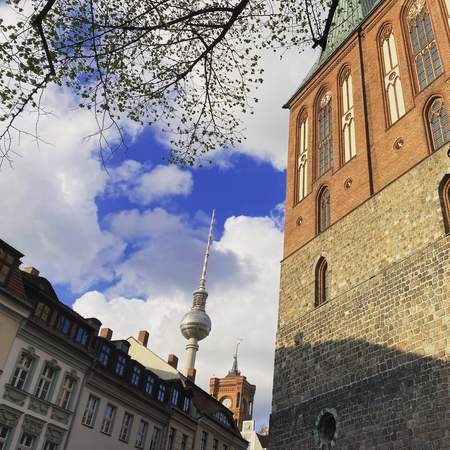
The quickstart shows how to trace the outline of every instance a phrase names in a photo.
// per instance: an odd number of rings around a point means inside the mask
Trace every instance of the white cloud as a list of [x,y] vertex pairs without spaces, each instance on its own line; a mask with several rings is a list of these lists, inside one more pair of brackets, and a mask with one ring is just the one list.
[[318,56],[314,50],[306,50],[301,53],[297,50],[291,50],[284,53],[282,60],[277,52],[267,51],[264,55],[261,62],[264,72],[264,84],[254,93],[259,100],[255,107],[253,115],[247,115],[242,117],[244,132],[246,139],[238,150],[243,153],[260,160],[271,162],[276,169],[281,170],[286,169],[287,155],[288,123],[288,111],[281,108],[294,93],[305,77],[308,71]]
[[193,181],[191,172],[181,169],[177,166],[173,165],[158,165],[151,169],[145,165],[133,160],[127,160],[118,167],[110,171],[111,176],[109,184],[109,190],[111,195],[121,195],[126,197],[132,202],[141,205],[147,205],[158,200],[164,200],[171,196],[177,195],[186,196],[192,192],[193,185]]
[[[210,376],[225,376],[231,366],[236,338],[244,338],[239,359],[242,371],[257,388],[255,407],[256,420],[260,423],[267,423],[270,409],[275,334],[278,298],[279,262],[281,258],[282,233],[270,217],[240,217],[229,217],[226,222],[222,238],[214,243],[207,282],[209,294],[206,308],[213,322],[211,335],[201,343],[197,361],[197,381],[207,391]],[[158,223],[155,242],[148,238],[119,270],[122,277],[114,289],[106,293],[88,292],[75,302],[74,307],[81,315],[98,317],[104,325],[113,329],[118,338],[136,334],[141,329],[148,329],[150,333],[150,347],[163,357],[170,353],[177,353],[182,368],[185,343],[178,328],[182,316],[190,308],[192,300],[191,293],[197,286],[207,228],[201,227],[201,239],[197,228],[184,222],[183,246],[178,239],[180,218],[167,215],[165,223],[176,224],[168,228],[163,227],[162,211],[156,210],[138,216],[136,211],[128,212],[133,218],[130,222],[130,229],[120,235],[126,239],[130,230],[143,230],[139,220],[149,225],[153,217]],[[134,285],[134,291],[142,294],[140,299],[130,294]],[[113,229],[118,230],[117,225],[118,215],[111,223]],[[158,234],[161,228],[167,231],[165,238]],[[174,244],[165,246],[165,240]],[[144,239],[145,232],[139,235]]]
[[[83,139],[96,131],[91,112],[77,109],[69,91],[53,88],[47,92],[43,101],[47,108],[53,112],[51,116],[45,115],[40,118],[39,135],[46,143],[41,142],[38,148],[33,139],[25,135],[13,144],[14,151],[21,155],[14,157],[13,167],[3,163],[0,172],[0,186],[1,236],[29,256],[24,262],[45,269],[45,273],[53,282],[60,283],[70,282],[74,289],[81,290],[98,280],[111,279],[113,265],[122,253],[124,247],[122,241],[110,233],[102,231],[98,223],[98,213],[95,198],[104,191],[107,175],[98,159],[96,139]],[[19,124],[22,129],[34,129],[36,117],[27,113]]]

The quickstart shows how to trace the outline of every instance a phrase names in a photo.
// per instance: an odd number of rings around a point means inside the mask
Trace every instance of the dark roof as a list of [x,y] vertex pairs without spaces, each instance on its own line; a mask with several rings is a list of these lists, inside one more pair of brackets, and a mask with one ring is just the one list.
[[256,433],[262,447],[263,448],[265,449],[269,447],[269,435],[265,435],[257,433]]
[[327,37],[325,48],[323,49],[319,58],[310,70],[294,94],[283,107],[288,108],[291,102],[306,85],[307,83],[319,70],[334,54],[358,28],[375,8],[377,6],[383,2],[383,0],[340,0],[339,5],[334,14],[333,22]]

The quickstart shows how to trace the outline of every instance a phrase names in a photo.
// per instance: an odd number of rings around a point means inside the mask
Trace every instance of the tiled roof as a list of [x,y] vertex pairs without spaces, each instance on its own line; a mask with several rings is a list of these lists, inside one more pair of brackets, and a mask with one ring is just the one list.
[[384,0],[341,0],[335,12],[331,28],[328,34],[326,44],[319,58],[308,73],[295,93],[289,100],[285,106],[288,107],[290,103],[299,92],[344,42],[358,27],[378,4]]

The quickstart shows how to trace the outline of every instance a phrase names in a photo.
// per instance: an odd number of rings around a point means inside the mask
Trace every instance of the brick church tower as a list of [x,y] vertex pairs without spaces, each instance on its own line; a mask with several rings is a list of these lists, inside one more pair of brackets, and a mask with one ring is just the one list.
[[270,450],[339,449],[417,449],[450,448],[450,212],[449,104],[450,100],[450,0],[341,0],[320,58],[285,107],[290,110],[284,253],[282,264],[274,379]]
[[210,395],[217,399],[233,412],[233,416],[238,427],[242,429],[242,422],[248,420],[252,420],[253,410],[253,404],[256,386],[249,383],[246,377],[242,375],[238,369],[237,354],[237,350],[233,362],[232,368],[224,378],[210,378]]

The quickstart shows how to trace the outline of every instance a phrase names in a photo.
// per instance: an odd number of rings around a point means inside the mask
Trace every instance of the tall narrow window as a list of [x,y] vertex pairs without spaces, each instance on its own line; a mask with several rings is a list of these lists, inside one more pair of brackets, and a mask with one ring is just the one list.
[[381,42],[382,50],[385,91],[389,114],[389,123],[393,124],[406,113],[405,107],[397,53],[395,38],[391,28],[387,28],[383,34]]
[[58,406],[65,409],[69,409],[76,382],[76,378],[68,373],[64,378],[59,395],[58,402]]
[[447,174],[442,180],[440,184],[439,191],[442,209],[445,232],[448,234],[450,233],[450,174]]
[[134,366],[132,370],[131,380],[131,384],[135,386],[139,386],[141,374],[141,370],[139,367],[135,366]]
[[175,439],[176,430],[175,429],[171,427],[169,433],[168,440],[168,444],[167,449],[169,450],[173,450],[174,443]]
[[17,450],[26,450],[33,449],[36,439],[36,437],[28,433],[24,432],[23,432],[21,436]]
[[331,212],[330,211],[330,194],[328,188],[324,187],[321,191],[318,197],[318,211],[317,215],[318,223],[318,232],[321,232],[327,229],[330,225]]
[[184,434],[182,436],[181,446],[180,450],[187,450],[188,435]]
[[172,390],[171,399],[171,404],[174,406],[178,406],[179,392],[179,390],[175,388]]
[[101,347],[99,355],[98,360],[101,365],[105,367],[108,366],[110,358],[111,352],[111,348],[106,344],[102,344]]
[[124,442],[128,442],[130,437],[132,424],[133,420],[133,415],[130,414],[126,412],[124,414],[122,425],[119,436],[119,440],[120,440]]
[[49,400],[50,394],[51,389],[55,379],[57,371],[57,367],[50,363],[46,363],[43,370],[40,378],[36,387],[35,394],[39,398],[43,400]]
[[323,174],[331,167],[332,157],[332,100],[331,93],[327,93],[321,98],[318,121],[318,127],[319,129],[318,136],[319,176]]
[[58,444],[54,442],[49,441],[47,440],[44,445],[43,450],[58,450]]
[[153,432],[150,446],[150,450],[160,450],[160,443],[161,429],[157,427],[156,426],[153,430]]
[[432,140],[433,150],[435,151],[437,150],[450,141],[450,130],[449,126],[448,115],[444,104],[442,98],[436,98],[431,104],[428,111],[428,123],[430,135]]
[[315,277],[315,305],[320,306],[328,301],[329,283],[328,266],[327,262],[325,258],[321,258],[317,264],[316,268]]
[[342,119],[342,133],[343,137],[344,163],[348,161],[356,155],[355,121],[354,106],[353,97],[352,76],[350,71],[347,71],[343,77],[341,88]]
[[10,434],[11,430],[10,428],[3,425],[0,425],[0,450],[6,450]]
[[27,353],[28,352],[23,351],[15,368],[11,382],[12,386],[22,390],[25,389],[31,370],[33,364],[33,360],[32,356]]
[[157,399],[161,402],[164,402],[165,400],[166,390],[166,386],[162,383],[160,383],[157,395]]
[[201,439],[200,450],[206,450],[207,446],[207,442],[208,436],[207,432],[203,431],[202,430]]
[[138,428],[135,446],[137,448],[142,449],[145,447],[146,435],[147,437],[148,424],[145,420],[141,420]]
[[116,407],[109,403],[108,403],[105,409],[104,416],[102,422],[101,428],[101,432],[108,435],[111,435],[113,427],[115,417],[116,413]]
[[82,420],[82,424],[83,424],[89,427],[93,427],[95,423],[95,418],[99,402],[98,398],[92,395],[90,395],[84,412]]
[[155,381],[153,376],[151,375],[147,375],[145,385],[145,393],[149,396],[152,394],[153,390],[154,383]]
[[297,159],[296,188],[296,203],[300,202],[307,194],[307,175],[308,129],[308,118],[305,116],[300,119],[298,130],[298,152]]
[[425,0],[415,0],[409,10],[407,18],[410,36],[410,41],[419,89],[422,90],[426,87],[443,72],[442,66],[428,9]]

